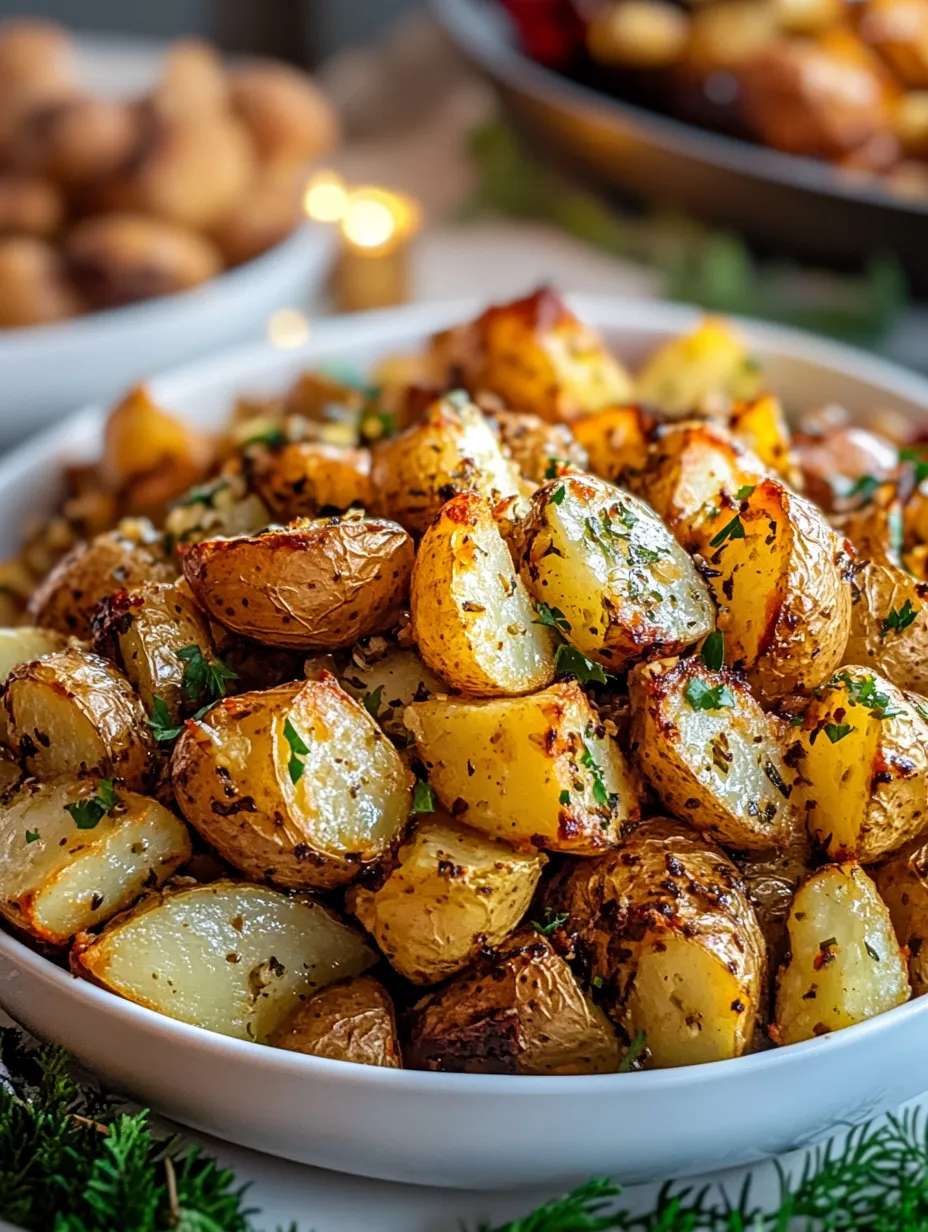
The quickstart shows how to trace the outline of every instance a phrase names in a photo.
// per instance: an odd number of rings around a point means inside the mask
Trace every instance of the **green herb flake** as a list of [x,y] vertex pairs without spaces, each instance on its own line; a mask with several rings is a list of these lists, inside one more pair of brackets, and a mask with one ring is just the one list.
[[289,438],[280,427],[275,425],[246,439],[241,445],[241,450],[252,446],[263,445],[270,447],[279,447],[289,443]]
[[646,1032],[640,1029],[635,1035],[625,1052],[617,1072],[622,1073],[629,1072],[644,1050],[646,1046],[647,1040]]
[[683,695],[693,710],[713,711],[725,708],[733,708],[735,704],[734,698],[727,686],[721,683],[711,687],[706,685],[704,681],[697,679],[693,679],[688,682]]
[[876,962],[880,962],[881,958],[880,955],[876,949],[870,945],[870,943],[865,941],[865,948],[869,956]]
[[544,912],[545,916],[545,923],[543,924],[535,920],[531,921],[533,928],[539,933],[544,936],[550,936],[565,924],[569,917],[567,912],[556,914],[555,915],[551,907],[546,907]]
[[569,790],[565,789],[559,793],[559,804],[562,806],[569,806],[571,803],[571,798]]
[[25,833],[25,840],[28,845],[40,839],[40,832],[27,829]]
[[549,456],[543,476],[544,480],[549,480],[558,478],[561,467],[567,464],[564,459]]
[[79,830],[87,830],[95,828],[106,814],[112,811],[119,803],[113,779],[104,779],[99,782],[97,792],[93,797],[64,805],[65,809],[71,816]]
[[572,626],[559,608],[550,606],[542,601],[536,605],[536,618],[531,623],[549,627],[562,632],[570,632]]
[[735,494],[734,499],[739,502],[749,498],[755,490],[756,485],[742,485]]
[[198,702],[207,708],[225,697],[227,682],[237,679],[237,674],[219,659],[210,660],[205,657],[200,646],[192,644],[177,650],[177,656],[184,664],[182,688],[185,697],[190,701]]
[[290,749],[290,756],[288,764],[288,769],[291,781],[294,785],[298,783],[302,777],[305,770],[305,756],[309,753],[309,748],[295,728],[288,716],[284,724],[283,733]]
[[410,809],[411,814],[435,813],[436,801],[434,793],[429,783],[425,780],[417,778],[414,787],[412,805]]
[[744,539],[746,534],[739,514],[730,520],[710,541],[710,546],[714,548],[721,547],[727,540]]
[[595,988],[600,989],[603,987],[604,983],[603,977],[599,975],[595,975],[592,979],[591,983]]
[[880,639],[884,639],[890,631],[900,632],[913,623],[920,610],[913,607],[910,600],[906,599],[900,609],[893,607],[886,618],[881,623]]
[[724,636],[721,630],[715,629],[707,636],[700,650],[700,655],[705,666],[710,670],[717,671],[721,669],[724,663]]
[[375,690],[365,693],[363,700],[363,705],[370,716],[375,720],[377,720],[380,708],[382,703],[383,686],[381,683]]
[[183,729],[183,724],[176,724],[164,699],[158,695],[154,695],[151,712],[148,718],[148,723],[157,742],[166,744],[173,743],[181,733]]
[[879,486],[880,482],[875,476],[869,474],[865,474],[858,477],[851,487],[848,493],[848,497],[860,497],[864,503],[870,500]]
[[584,740],[583,745],[584,751],[580,759],[580,764],[591,771],[593,782],[593,797],[595,802],[602,807],[609,807],[609,797],[602,776],[601,768],[595,759],[593,753],[588,744]]
[[823,729],[830,742],[834,744],[839,742],[854,730],[853,726],[849,724],[844,724],[826,723]]
[[571,675],[581,684],[597,683],[606,684],[611,678],[600,665],[588,659],[578,650],[574,647],[563,643],[557,649],[555,656],[555,669],[558,676]]
[[552,492],[549,498],[550,503],[558,506],[563,502],[565,495],[565,487],[561,485]]

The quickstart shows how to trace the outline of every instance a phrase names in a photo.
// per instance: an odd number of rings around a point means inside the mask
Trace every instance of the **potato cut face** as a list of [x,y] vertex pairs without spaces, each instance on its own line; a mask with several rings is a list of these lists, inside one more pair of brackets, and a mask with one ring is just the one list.
[[0,682],[5,682],[15,667],[66,647],[67,639],[55,630],[26,626],[0,629]]
[[373,891],[358,885],[349,894],[349,908],[373,937],[393,967],[406,978],[417,984],[437,983],[467,966],[484,948],[500,945],[519,923],[530,905],[546,858],[541,854],[523,853],[445,818],[426,816],[397,852],[397,863],[381,887]]
[[174,749],[171,780],[184,815],[229,862],[253,878],[267,877],[289,888],[328,888],[354,880],[364,864],[381,856],[402,833],[410,807],[412,777],[395,749],[364,708],[347,695],[331,677],[236,696],[213,707],[200,722],[189,722]]
[[416,650],[393,646],[379,656],[359,646],[353,651],[351,662],[340,674],[340,682],[347,693],[362,703],[391,738],[405,743],[408,737],[403,715],[406,707],[414,701],[426,700],[435,693],[447,692],[447,684],[424,663]]
[[362,637],[390,627],[396,620],[407,593],[414,555],[411,539],[396,523],[358,517],[298,522],[291,527],[248,537],[207,540],[183,547],[183,570],[198,602],[209,615],[234,632],[267,645],[300,649],[333,649],[349,646]]
[[360,974],[376,960],[361,938],[324,906],[305,896],[289,897],[266,886],[221,881],[156,895],[110,923],[100,936],[74,952],[77,968],[112,992],[174,1018],[224,1034],[265,1044],[304,997],[337,979]]
[[750,398],[758,393],[762,378],[761,368],[748,352],[742,340],[721,320],[708,318],[692,333],[665,342],[651,355],[637,375],[634,392],[639,400],[677,416],[699,408],[710,398],[725,395],[737,398]]
[[791,493],[776,480],[766,479],[741,492],[743,499],[702,520],[695,534],[695,545],[709,566],[708,580],[721,611],[720,624],[725,630],[726,663],[744,669],[751,684],[768,698],[803,689],[812,689],[824,683],[843,659],[851,619],[850,554],[846,545],[831,529],[818,509]]
[[547,422],[535,415],[509,410],[493,410],[492,418],[500,434],[501,441],[524,478],[538,484],[550,476],[551,467],[574,466],[582,470],[587,468],[588,454],[567,424]]
[[928,822],[928,725],[898,688],[868,669],[853,665],[843,668],[808,702],[799,725],[791,730],[793,741],[787,758],[796,771],[795,792],[797,809],[806,815],[808,830],[831,859],[869,862],[897,849],[918,834]]
[[527,699],[468,701],[438,697],[409,706],[405,720],[428,772],[429,782],[443,806],[465,825],[518,846],[591,855],[616,843],[621,823],[638,816],[638,789],[618,746],[608,734],[577,684],[558,684]]
[[[637,405],[611,407],[572,421],[571,428],[576,440],[586,451],[589,461],[589,471],[610,482],[620,483],[626,475],[640,471],[646,465],[650,437],[653,427],[650,417]],[[538,482],[549,476],[540,475],[535,477]]]
[[908,1000],[910,991],[906,968],[888,911],[869,876],[855,863],[825,866],[810,875],[798,890],[789,919],[789,959],[779,972],[776,1009],[778,1041],[786,1045],[837,1030],[876,1016]]
[[414,635],[424,661],[456,690],[475,696],[515,695],[536,691],[554,680],[555,637],[551,629],[539,623],[525,586],[514,570],[509,551],[495,523],[488,502],[474,493],[464,493],[447,502],[421,540],[413,572],[411,602]]
[[302,1001],[269,1041],[277,1048],[359,1064],[375,1065],[390,1068],[403,1068],[393,1006],[385,989],[371,976],[364,975],[328,985]]
[[908,970],[913,996],[920,996],[928,991],[928,846],[922,837],[918,837],[910,842],[874,871],[873,875],[878,893],[889,911],[899,945],[908,951]]
[[117,788],[117,807],[101,816],[92,828],[80,829],[66,806],[89,801],[99,788],[96,780],[65,779],[41,785],[32,780],[0,806],[0,910],[9,921],[51,944],[64,944],[79,931],[98,925],[128,906],[145,889],[162,884],[191,854],[189,836],[183,823],[155,800]]
[[742,680],[728,670],[712,671],[698,655],[685,660],[668,659],[637,667],[628,679],[632,711],[632,738],[638,759],[667,809],[721,843],[750,850],[763,850],[784,844],[792,822],[791,771],[784,765],[775,728]]
[[419,421],[402,433],[380,444],[374,449],[371,476],[374,492],[374,510],[382,516],[395,519],[412,534],[422,534],[448,498],[461,491],[476,491],[492,502],[518,494],[522,485],[518,469],[503,451],[498,438],[487,417],[463,395],[453,393],[433,404]]
[[715,626],[714,608],[707,588],[691,560],[649,506],[637,498],[591,476],[566,475],[539,488],[523,526],[519,559],[522,578],[535,601],[559,610],[558,629],[585,655],[615,673],[654,653],[672,654],[698,641]]
[[798,471],[796,459],[792,451],[791,436],[782,405],[777,397],[766,394],[753,400],[740,403],[733,408],[729,422],[730,429],[736,438],[768,468],[790,484],[795,484]]
[[150,777],[152,742],[146,714],[127,680],[106,659],[76,648],[68,648],[15,668],[7,682],[4,700],[9,744],[18,751],[28,772],[43,780],[71,774],[90,772],[122,779],[130,789],[142,789]]

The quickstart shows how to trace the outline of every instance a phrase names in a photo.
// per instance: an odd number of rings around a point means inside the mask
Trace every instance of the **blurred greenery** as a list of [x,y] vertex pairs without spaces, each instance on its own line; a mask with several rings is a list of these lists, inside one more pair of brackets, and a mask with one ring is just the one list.
[[666,298],[693,303],[712,311],[746,315],[788,324],[862,344],[876,344],[887,334],[907,300],[905,278],[899,263],[891,256],[872,258],[859,275],[843,275],[782,261],[758,261],[739,235],[709,228],[681,215],[661,211],[640,217],[621,213],[596,195],[569,182],[564,176],[533,157],[509,126],[496,119],[473,131],[470,150],[479,175],[477,188],[460,212],[468,220],[495,214],[550,222],[581,240],[610,253],[652,265],[661,273],[661,290]]

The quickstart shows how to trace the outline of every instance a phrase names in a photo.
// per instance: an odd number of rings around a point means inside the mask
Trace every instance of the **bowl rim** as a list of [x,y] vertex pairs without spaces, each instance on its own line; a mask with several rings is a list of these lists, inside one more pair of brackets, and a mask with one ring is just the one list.
[[584,112],[602,121],[619,118],[636,126],[646,137],[676,155],[760,180],[917,217],[928,216],[928,200],[891,194],[879,176],[858,177],[842,172],[824,160],[788,153],[721,133],[615,98],[580,83],[530,59],[508,39],[497,37],[497,26],[505,26],[506,15],[490,0],[429,0],[440,23],[462,51],[504,87],[515,87],[549,107],[555,100],[573,112]]
[[[634,1086],[636,1094],[699,1086],[723,1077],[770,1071],[828,1050],[852,1048],[865,1037],[906,1025],[910,1019],[928,1014],[928,996],[917,997],[861,1023],[806,1041],[735,1058],[679,1068],[596,1075],[530,1076],[446,1073],[366,1066],[259,1045],[174,1019],[101,988],[56,965],[5,928],[0,928],[0,957],[88,1006],[145,1033],[159,1034],[187,1048],[216,1050],[232,1061],[250,1063],[283,1076],[314,1075],[364,1086],[439,1094],[472,1090],[480,1096],[614,1094]],[[319,360],[350,345],[386,344],[417,333],[425,334],[476,312],[486,301],[471,297],[345,315],[321,322],[299,348],[283,350],[267,343],[231,348],[202,360],[172,368],[152,378],[151,387],[169,397],[172,387],[195,387],[232,379],[273,362]],[[799,330],[733,316],[728,318],[755,343],[869,384],[928,410],[928,379],[885,360]],[[596,294],[565,294],[565,301],[581,318],[600,330],[625,329],[643,334],[680,332],[707,315],[698,307]],[[0,461],[0,492],[30,468],[47,466],[47,459],[72,440],[101,430],[106,410],[91,405],[27,441]]]

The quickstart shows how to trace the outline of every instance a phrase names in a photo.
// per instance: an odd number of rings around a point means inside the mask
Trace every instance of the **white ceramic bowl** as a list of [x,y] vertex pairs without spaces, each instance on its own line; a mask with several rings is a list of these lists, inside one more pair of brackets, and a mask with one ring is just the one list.
[[[664,1178],[746,1163],[810,1142],[841,1122],[859,1122],[928,1088],[928,999],[917,1000],[861,1025],[788,1048],[699,1067],[622,1075],[538,1078],[421,1073],[363,1067],[255,1046],[170,1020],[76,979],[8,936],[0,933],[0,1004],[35,1035],[63,1044],[107,1080],[181,1122],[244,1145],[332,1169],[407,1182],[472,1188],[570,1184],[596,1173],[628,1181]],[[427,333],[467,317],[474,304],[418,307],[324,323],[302,350],[282,353],[266,347],[233,353],[156,380],[155,393],[167,405],[202,423],[219,422],[235,392],[278,389],[307,364],[330,360],[365,365],[385,352],[416,347]],[[744,322],[744,327],[777,388],[797,409],[835,400],[861,412],[883,404],[928,423],[928,382],[866,356],[798,334]],[[0,465],[0,552],[12,550],[23,518],[53,498],[62,464],[99,448],[101,414],[90,410],[30,443]],[[696,314],[688,309],[586,297],[571,300],[579,315],[605,332],[620,353],[633,359],[661,339],[692,326]]]

